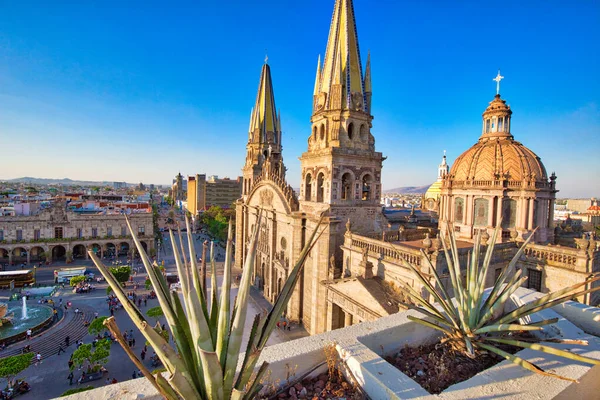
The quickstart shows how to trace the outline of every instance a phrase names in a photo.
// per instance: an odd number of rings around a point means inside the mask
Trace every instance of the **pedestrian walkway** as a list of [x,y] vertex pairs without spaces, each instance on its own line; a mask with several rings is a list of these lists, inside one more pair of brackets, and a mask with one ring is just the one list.
[[[53,355],[57,354],[59,346],[62,344],[64,349],[65,338],[69,336],[71,345],[74,346],[77,340],[83,339],[88,333],[88,327],[84,326],[84,321],[91,321],[93,318],[94,309],[90,307],[81,305],[78,307],[80,312],[76,315],[73,309],[69,310],[62,320],[53,326],[37,335],[30,340],[25,340],[9,346],[4,350],[0,352],[0,358],[3,358],[20,354],[28,344],[33,354],[40,352],[43,360]],[[35,362],[35,357],[32,362]]]

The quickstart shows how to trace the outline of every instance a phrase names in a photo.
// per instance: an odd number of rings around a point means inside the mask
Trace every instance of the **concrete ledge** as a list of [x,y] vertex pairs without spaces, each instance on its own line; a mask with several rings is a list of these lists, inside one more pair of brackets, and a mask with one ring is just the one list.
[[[501,397],[507,399],[533,398],[542,400],[569,395],[569,400],[577,398],[592,398],[597,395],[600,384],[600,367],[571,361],[529,350],[524,350],[516,354],[548,370],[581,381],[577,384],[532,373],[507,361],[501,363],[465,381],[452,386],[438,396],[431,395],[415,382],[386,361],[382,356],[393,353],[405,345],[414,346],[434,341],[439,337],[438,332],[410,321],[407,315],[420,315],[415,311],[408,311],[370,322],[362,323],[354,326],[267,347],[263,352],[260,360],[269,362],[270,375],[267,383],[282,385],[304,374],[325,360],[324,347],[335,343],[340,355],[353,375],[373,399],[444,399],[451,400]],[[532,320],[559,317],[559,322],[546,328],[546,335],[567,338],[589,340],[589,346],[555,345],[600,360],[600,338],[596,335],[600,327],[597,321],[600,309],[569,303],[560,309],[561,315],[550,309],[531,316]],[[65,397],[69,400],[86,400],[90,398],[115,399],[159,399],[160,397],[144,377]],[[527,289],[519,288],[514,299],[515,304],[529,302],[542,295]]]

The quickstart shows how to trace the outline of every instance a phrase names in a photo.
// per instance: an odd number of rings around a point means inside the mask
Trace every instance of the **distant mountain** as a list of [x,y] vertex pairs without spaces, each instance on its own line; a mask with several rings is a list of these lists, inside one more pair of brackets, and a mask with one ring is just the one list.
[[113,182],[111,181],[79,181],[66,178],[61,179],[26,177],[21,178],[17,178],[4,181],[6,182],[13,183],[20,183],[42,185],[60,185],[83,186],[112,186]]
[[413,187],[401,187],[384,190],[383,193],[388,193],[409,194],[424,194],[430,186],[431,185],[425,185],[427,186]]

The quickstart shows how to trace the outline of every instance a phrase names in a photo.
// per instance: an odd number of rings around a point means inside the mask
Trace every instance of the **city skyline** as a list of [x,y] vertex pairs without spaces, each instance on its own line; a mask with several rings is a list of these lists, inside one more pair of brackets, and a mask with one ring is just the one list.
[[[0,130],[0,148],[16,143],[25,150],[6,153],[0,180],[26,176],[168,184],[179,170],[186,175],[201,173],[235,178],[242,173],[249,120],[265,52],[269,53],[276,103],[282,114],[283,157],[288,168],[287,180],[296,188],[300,180],[298,157],[306,150],[310,127],[312,90],[318,54],[324,55],[331,1],[296,4],[269,2],[261,8],[244,3],[203,6],[182,5],[162,9],[153,2],[142,11],[133,6],[54,5],[50,8],[3,5],[0,26]],[[355,0],[361,49],[370,49],[373,75],[373,131],[376,149],[388,157],[383,166],[383,190],[401,186],[420,186],[433,183],[443,150],[447,150],[450,164],[481,135],[481,115],[496,92],[495,77],[499,66],[502,74],[501,93],[513,109],[513,135],[540,156],[549,172],[558,174],[558,197],[596,196],[600,181],[600,167],[592,161],[600,148],[600,112],[597,102],[599,57],[591,40],[600,30],[592,21],[598,5],[571,6],[559,3],[508,4],[501,8],[487,8],[479,3],[432,6]],[[243,21],[267,20],[264,24]]]

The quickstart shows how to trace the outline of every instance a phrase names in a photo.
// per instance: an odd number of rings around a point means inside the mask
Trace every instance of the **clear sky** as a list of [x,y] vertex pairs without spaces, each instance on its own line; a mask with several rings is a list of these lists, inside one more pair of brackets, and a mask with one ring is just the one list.
[[[277,107],[281,109],[284,153],[289,182],[297,188],[300,178],[298,158],[307,147],[317,55],[324,53],[334,0],[288,0],[172,1],[0,1],[0,179],[25,176],[169,184],[179,170],[184,174],[206,173],[232,177],[242,174],[250,111],[255,99],[261,66],[268,48]],[[475,143],[480,134],[482,113],[495,94],[494,78],[499,67],[505,77],[500,91],[513,109],[512,134],[539,155],[549,172],[557,172],[559,197],[600,195],[600,4],[596,1],[446,1],[354,0],[363,63],[370,48],[372,61],[374,133],[377,149],[385,154],[383,188],[426,185],[434,181],[444,148],[450,162]]]

